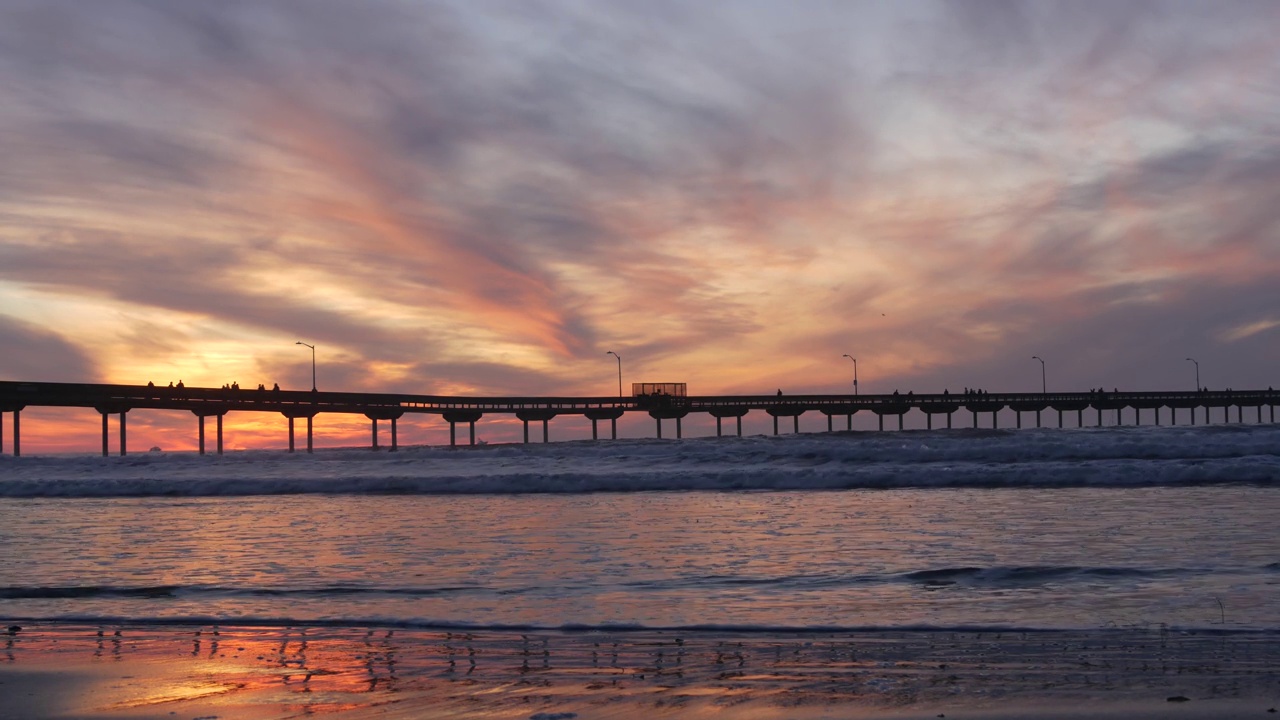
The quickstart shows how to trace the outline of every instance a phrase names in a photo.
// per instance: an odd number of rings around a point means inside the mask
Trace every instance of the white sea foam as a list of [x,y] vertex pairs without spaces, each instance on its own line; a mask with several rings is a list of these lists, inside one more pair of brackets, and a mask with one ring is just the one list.
[[251,451],[201,456],[191,453],[153,453],[123,457],[0,457],[0,497],[228,496],[313,493],[336,494],[477,494],[759,490],[818,490],[920,487],[1045,487],[1178,485],[1280,482],[1280,425],[1223,425],[1215,426],[1002,431],[974,430],[817,434],[716,439],[591,441],[467,448],[411,447],[396,453],[351,449],[292,455],[277,451]]

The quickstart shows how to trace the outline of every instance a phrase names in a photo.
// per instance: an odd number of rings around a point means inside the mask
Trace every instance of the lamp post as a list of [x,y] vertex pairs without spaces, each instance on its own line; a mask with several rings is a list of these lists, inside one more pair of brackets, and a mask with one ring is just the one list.
[[314,392],[317,390],[316,385],[316,369],[315,350],[315,346],[304,342],[299,341],[294,344],[307,347],[311,349],[312,357],[312,368],[313,384],[312,391]]
[[1199,366],[1197,361],[1189,357],[1185,360],[1192,362],[1195,366],[1196,390],[1197,392],[1201,389],[1199,373]]
[[855,358],[848,354],[845,354],[841,356],[848,358],[853,362],[854,370],[854,378],[853,383],[855,394],[855,396],[858,395],[858,385],[857,362]]
[[1037,356],[1032,356],[1032,359],[1039,360],[1042,366],[1042,394],[1047,394],[1047,387],[1045,371],[1045,361],[1041,358]]
[[617,359],[618,375],[618,391],[620,399],[623,395],[622,390],[622,381],[621,358],[618,354],[612,351],[607,351],[607,354],[612,355]]

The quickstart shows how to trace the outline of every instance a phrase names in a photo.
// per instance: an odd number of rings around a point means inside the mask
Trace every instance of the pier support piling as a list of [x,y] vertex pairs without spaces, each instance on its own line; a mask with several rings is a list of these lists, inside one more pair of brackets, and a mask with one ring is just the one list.
[[715,417],[716,423],[716,431],[717,437],[722,437],[722,418],[718,416]]
[[288,423],[288,453],[294,453],[295,449],[295,418],[291,416],[287,417]]
[[205,417],[202,415],[197,415],[198,421],[198,439],[199,455],[205,455]]
[[774,415],[773,418],[773,433],[776,437],[779,433],[778,424],[778,416]]
[[107,457],[109,453],[108,448],[108,413],[100,411],[101,417],[102,433],[101,451],[103,457]]
[[676,438],[681,440],[682,436],[682,417],[676,417]]
[[[394,452],[398,451],[398,435],[397,418],[393,417],[391,420],[391,446],[390,450]],[[472,423],[472,435],[474,440],[474,423]]]
[[798,421],[799,415],[795,415],[793,418],[793,434],[799,434],[799,426]]
[[[742,438],[742,416],[740,415],[736,417],[737,425],[737,436]],[[1274,407],[1273,409],[1273,415],[1274,413]]]
[[379,449],[378,442],[378,418],[371,418],[371,450],[375,451]]
[[127,411],[121,411],[119,422],[120,449],[119,453],[121,457],[127,455],[127,433],[126,431],[127,423],[126,419],[127,415]]
[[307,416],[307,451],[309,455],[313,452],[313,416]]
[[20,434],[20,410],[15,410],[13,414],[13,451],[14,457],[21,457]]

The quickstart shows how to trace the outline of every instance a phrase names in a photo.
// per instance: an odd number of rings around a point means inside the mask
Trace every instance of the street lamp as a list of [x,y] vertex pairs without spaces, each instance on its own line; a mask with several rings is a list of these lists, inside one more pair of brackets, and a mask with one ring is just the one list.
[[621,358],[618,354],[612,351],[607,351],[607,354],[612,355],[617,359],[618,375],[618,392],[620,399],[623,395],[622,390],[622,381]]
[[312,353],[312,368],[313,384],[312,391],[314,392],[317,390],[316,385],[316,369],[315,350],[315,346],[304,342],[299,341],[294,344],[310,348]]
[[1032,359],[1039,360],[1042,366],[1042,394],[1047,394],[1047,387],[1045,371],[1045,361],[1041,358],[1037,356],[1032,356]]
[[854,378],[853,383],[855,395],[858,395],[858,385],[857,362],[855,358],[848,354],[845,354],[841,356],[848,358],[853,362],[854,370]]
[[1189,357],[1185,360],[1192,362],[1195,366],[1196,388],[1197,392],[1201,389],[1199,373],[1199,366],[1197,361]]

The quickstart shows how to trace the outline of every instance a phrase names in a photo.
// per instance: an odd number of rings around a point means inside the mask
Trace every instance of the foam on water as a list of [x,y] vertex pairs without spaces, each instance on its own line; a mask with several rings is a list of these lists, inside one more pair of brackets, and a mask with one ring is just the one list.
[[925,487],[1123,487],[1275,482],[1280,479],[1280,425],[1221,425],[1057,430],[968,430],[817,434],[716,439],[591,441],[467,448],[413,447],[394,453],[351,449],[292,455],[278,451],[243,451],[220,456],[188,453],[152,453],[123,457],[0,457],[0,497],[68,497],[227,496],[298,494],[485,494],[620,492],[695,490],[818,490]]

